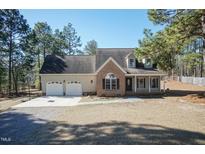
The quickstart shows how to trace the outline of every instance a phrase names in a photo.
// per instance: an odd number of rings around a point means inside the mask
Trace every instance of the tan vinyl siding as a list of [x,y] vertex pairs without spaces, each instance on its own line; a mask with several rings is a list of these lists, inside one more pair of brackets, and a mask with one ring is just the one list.
[[[61,74],[57,75],[58,74],[54,75],[49,75],[43,74],[45,75],[41,75],[42,87],[42,92],[45,93],[46,91],[46,83],[50,81],[63,81],[61,82],[66,81],[66,82],[69,81],[80,81],[82,85],[82,88],[83,92],[96,92],[96,75],[76,75],[78,74],[74,75],[59,75]],[[91,80],[93,80],[92,84],[91,81]]]

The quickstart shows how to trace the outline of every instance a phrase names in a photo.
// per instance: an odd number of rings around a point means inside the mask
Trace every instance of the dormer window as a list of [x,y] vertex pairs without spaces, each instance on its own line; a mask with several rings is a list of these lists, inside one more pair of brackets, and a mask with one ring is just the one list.
[[152,68],[153,67],[152,60],[149,58],[144,58],[143,61],[144,67],[147,68]]
[[145,64],[145,65],[150,66],[151,64],[151,59],[146,59]]
[[135,67],[135,60],[133,59],[129,59],[129,67]]
[[136,59],[134,53],[130,53],[125,57],[126,59],[126,64],[128,68],[135,68],[136,66]]

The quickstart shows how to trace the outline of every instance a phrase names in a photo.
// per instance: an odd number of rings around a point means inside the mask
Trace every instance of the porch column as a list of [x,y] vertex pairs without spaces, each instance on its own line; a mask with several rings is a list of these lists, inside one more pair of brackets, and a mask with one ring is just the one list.
[[135,94],[136,92],[136,83],[137,85],[136,79],[136,75],[135,78],[135,83],[134,81],[135,85],[134,89],[135,87]]
[[151,92],[150,83],[150,75],[148,78],[149,81],[148,82],[149,94]]

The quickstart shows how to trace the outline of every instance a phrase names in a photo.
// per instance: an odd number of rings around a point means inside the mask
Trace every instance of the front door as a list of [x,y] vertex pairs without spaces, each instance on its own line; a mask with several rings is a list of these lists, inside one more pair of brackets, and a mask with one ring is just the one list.
[[132,91],[132,78],[126,78],[126,91]]

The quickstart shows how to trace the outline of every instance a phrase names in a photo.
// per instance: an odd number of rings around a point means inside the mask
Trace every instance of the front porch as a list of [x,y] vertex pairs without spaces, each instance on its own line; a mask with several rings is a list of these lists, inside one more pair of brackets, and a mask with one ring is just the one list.
[[136,74],[130,74],[125,77],[125,84],[126,92],[125,90],[126,95],[145,94],[161,93],[160,83],[161,77],[162,76],[156,75],[140,75],[140,76]]

